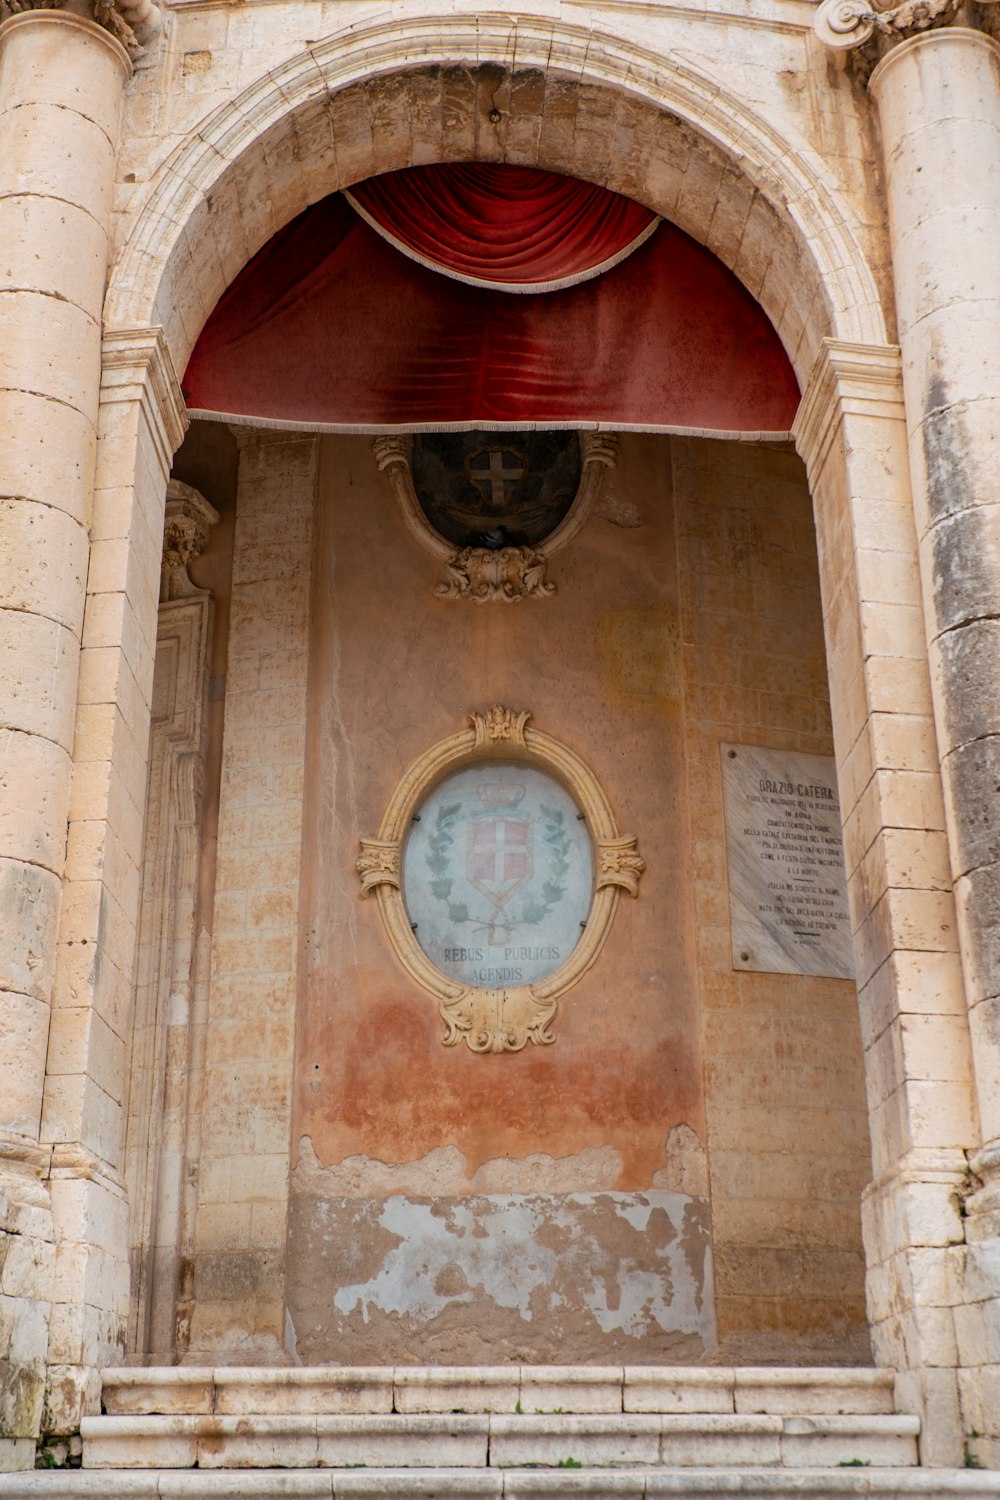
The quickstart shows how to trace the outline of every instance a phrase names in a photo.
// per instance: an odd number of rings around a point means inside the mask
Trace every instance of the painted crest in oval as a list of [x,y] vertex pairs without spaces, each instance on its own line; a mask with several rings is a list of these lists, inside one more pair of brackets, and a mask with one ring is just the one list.
[[451,978],[479,987],[496,988],[538,982],[563,965],[577,944],[593,898],[593,856],[590,837],[570,794],[553,776],[526,765],[497,761],[468,766],[445,779],[422,804],[407,840],[403,857],[403,896],[417,941],[434,964]]

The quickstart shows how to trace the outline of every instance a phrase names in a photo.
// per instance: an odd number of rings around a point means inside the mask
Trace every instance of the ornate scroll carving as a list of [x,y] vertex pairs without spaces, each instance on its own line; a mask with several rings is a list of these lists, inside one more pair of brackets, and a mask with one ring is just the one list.
[[399,840],[361,839],[361,853],[356,862],[356,867],[361,879],[363,896],[382,885],[389,885],[399,889],[401,884],[400,865],[401,846]]
[[498,745],[524,746],[525,742],[525,726],[532,715],[530,711],[516,711],[496,704],[488,708],[484,714],[470,713],[466,719],[475,732],[475,749]]
[[[577,495],[566,516],[541,546],[477,547],[458,548],[441,536],[428,521],[415,492],[411,467],[412,437],[408,434],[386,434],[373,438],[372,451],[378,469],[386,474],[399,503],[406,527],[423,549],[435,557],[444,568],[445,577],[434,587],[437,597],[484,603],[494,602],[513,603],[526,598],[544,598],[555,594],[557,585],[546,578],[549,558],[574,538],[599,503],[607,471],[615,465],[619,440],[614,432],[584,431],[579,434],[583,466]],[[623,521],[614,518],[615,524],[638,525],[638,519]]]
[[[162,13],[152,0],[94,0],[90,18],[121,42],[133,60],[141,55],[162,29]],[[71,9],[57,0],[0,0],[0,23],[11,16],[34,10],[48,10]]]
[[218,513],[196,489],[179,481],[169,480],[167,490],[161,574],[160,602],[203,593],[193,584],[188,572],[188,564],[203,552],[210,531],[219,519]]
[[527,546],[493,549],[464,547],[445,562],[446,578],[434,588],[438,597],[469,598],[478,604],[493,601],[516,602],[527,595],[544,595],[555,593],[555,584],[546,581],[547,559],[541,551]]
[[378,469],[384,471],[391,466],[397,464],[409,466],[412,448],[412,437],[408,434],[387,434],[375,437],[371,445]]
[[536,1045],[550,1045],[556,1040],[549,1026],[556,1016],[558,1005],[554,999],[543,1000],[536,998],[529,987],[518,987],[512,990],[466,990],[457,999],[442,1001],[440,1013],[445,1026],[444,1045],[452,1046],[462,1041],[475,1053],[519,1052],[530,1042]]
[[[588,766],[567,745],[528,725],[532,713],[496,705],[468,715],[466,728],[432,745],[402,776],[391,797],[376,838],[363,838],[357,865],[363,895],[374,891],[390,944],[410,977],[437,1000],[444,1029],[441,1042],[447,1047],[463,1043],[476,1053],[518,1052],[528,1045],[552,1045],[559,998],[594,966],[607,938],[622,890],[635,897],[644,865],[636,849],[636,838],[621,836],[604,792]],[[402,844],[423,799],[447,774],[465,765],[510,756],[554,775],[571,792],[593,841],[596,867],[593,899],[581,935],[568,959],[544,980],[501,988],[476,987],[447,976],[430,960],[413,933],[401,889]]]
[[580,442],[584,464],[599,463],[611,469],[616,465],[618,450],[618,435],[612,431],[585,430],[580,432]]
[[[962,0],[905,0],[891,7],[874,5],[868,0],[823,0],[814,19],[814,28],[820,40],[834,50],[850,50],[864,45],[876,33],[893,42],[949,23],[959,10]],[[979,0],[984,4],[994,4],[997,0]]]
[[637,840],[635,836],[601,841],[598,845],[598,864],[597,887],[618,886],[625,890],[633,897],[638,896],[639,880],[645,869],[645,863],[636,850]]

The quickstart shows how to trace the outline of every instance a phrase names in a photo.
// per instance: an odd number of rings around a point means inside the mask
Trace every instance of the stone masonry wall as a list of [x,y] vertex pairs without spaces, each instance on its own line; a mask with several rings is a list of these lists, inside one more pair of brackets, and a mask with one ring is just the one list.
[[869,1359],[859,1209],[870,1166],[856,989],[852,981],[742,972],[732,969],[719,743],[731,741],[819,754],[833,754],[814,527],[801,461],[790,450],[676,439],[671,442],[676,502],[689,779],[694,835],[693,860],[720,1346],[724,1357],[835,1362]]

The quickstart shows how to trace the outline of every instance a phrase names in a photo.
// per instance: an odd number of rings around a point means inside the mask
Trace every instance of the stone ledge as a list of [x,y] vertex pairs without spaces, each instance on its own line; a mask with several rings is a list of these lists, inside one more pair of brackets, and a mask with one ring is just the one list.
[[917,1464],[918,1418],[906,1416],[783,1417],[774,1415],[693,1414],[599,1415],[434,1415],[320,1416],[303,1414],[272,1416],[124,1416],[84,1418],[81,1427],[86,1469],[194,1468],[208,1469],[387,1468],[403,1464],[412,1469],[468,1468],[668,1466],[682,1468],[717,1466],[805,1468],[841,1464],[908,1467]]
[[748,1500],[793,1496],[798,1500],[837,1500],[841,1497],[877,1497],[881,1500],[945,1500],[953,1495],[970,1500],[996,1500],[1000,1493],[1000,1473],[948,1469],[896,1471],[872,1468],[789,1470],[692,1468],[680,1470],[649,1466],[624,1472],[588,1469],[542,1472],[532,1470],[480,1471],[375,1469],[349,1472],[264,1470],[235,1472],[119,1471],[56,1471],[0,1475],[0,1500],[299,1500],[337,1500],[349,1496],[366,1496],[373,1500],[478,1500],[483,1497],[516,1497],[520,1500],[584,1496],[597,1500],[623,1495],[639,1500],[695,1500],[708,1496],[738,1495]]
[[531,1414],[557,1410],[584,1413],[764,1413],[782,1415],[890,1414],[894,1411],[893,1371],[866,1368],[684,1367],[654,1366],[596,1367],[520,1366],[466,1367],[318,1367],[302,1368],[191,1367],[173,1368],[126,1368],[104,1370],[104,1405],[109,1415],[344,1414],[479,1412]]

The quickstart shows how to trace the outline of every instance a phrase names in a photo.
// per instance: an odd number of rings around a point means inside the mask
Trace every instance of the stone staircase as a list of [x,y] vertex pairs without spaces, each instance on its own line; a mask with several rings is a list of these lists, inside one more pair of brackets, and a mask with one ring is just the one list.
[[504,1367],[486,1368],[415,1367],[282,1369],[192,1368],[108,1370],[104,1376],[104,1415],[83,1420],[83,1469],[0,1475],[0,1500],[87,1498],[117,1500],[301,1497],[444,1500],[484,1497],[688,1500],[711,1494],[829,1500],[842,1496],[1000,1497],[1000,1472],[918,1468],[918,1419],[895,1411],[892,1372],[867,1369]]

